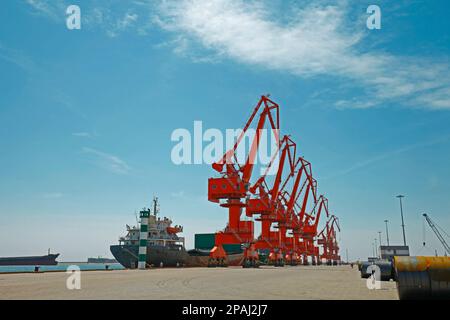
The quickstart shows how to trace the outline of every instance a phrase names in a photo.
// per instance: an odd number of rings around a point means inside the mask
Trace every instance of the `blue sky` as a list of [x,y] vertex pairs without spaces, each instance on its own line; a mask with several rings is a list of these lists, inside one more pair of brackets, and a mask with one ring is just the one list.
[[[329,198],[331,211],[340,217],[342,256],[348,247],[352,260],[372,253],[371,243],[384,228],[383,219],[389,219],[391,242],[401,242],[399,207],[395,194],[406,194],[404,203],[408,241],[414,254],[433,254],[436,247],[442,254],[442,248],[428,228],[426,234],[427,246],[423,248],[422,213],[426,212],[446,230],[450,230],[450,44],[450,21],[445,17],[450,8],[448,1],[245,1],[105,1],[62,1],[27,0],[2,2],[0,13],[0,146],[0,256],[44,253],[49,248],[62,253],[62,260],[83,260],[88,256],[109,256],[109,247],[124,231],[125,224],[135,222],[134,212],[149,204],[153,195],[159,195],[162,212],[184,226],[188,246],[193,247],[193,233],[217,231],[225,226],[226,212],[207,200],[207,178],[216,175],[208,165],[175,166],[171,161],[171,133],[178,128],[192,129],[194,120],[202,120],[204,128],[240,128],[260,95],[267,93],[281,105],[281,126],[299,145],[300,154],[310,160],[321,192]],[[82,29],[70,31],[65,27],[65,9],[70,3],[81,6]],[[382,30],[366,29],[366,7],[377,3],[382,11]]]

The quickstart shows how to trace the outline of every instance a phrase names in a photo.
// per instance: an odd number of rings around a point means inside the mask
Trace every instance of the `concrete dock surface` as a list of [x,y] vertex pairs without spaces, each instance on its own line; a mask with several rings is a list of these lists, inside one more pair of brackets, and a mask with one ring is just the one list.
[[28,274],[0,274],[0,299],[171,299],[239,299],[332,299],[336,300],[349,299],[366,299],[370,300],[377,299],[394,300],[398,298],[395,282],[383,282],[380,290],[369,290],[366,285],[366,280],[360,278],[357,267],[343,266],[289,266],[281,268],[269,266],[264,266],[258,269],[244,269],[240,267],[216,268],[191,268],[169,269],[134,270],[88,271],[81,272],[81,290],[68,290],[66,284],[69,275],[64,272]]

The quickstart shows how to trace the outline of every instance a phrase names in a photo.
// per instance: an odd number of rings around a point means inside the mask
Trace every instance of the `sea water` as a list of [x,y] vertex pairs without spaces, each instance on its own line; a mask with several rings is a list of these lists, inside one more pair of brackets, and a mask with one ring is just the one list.
[[[53,271],[66,271],[69,266],[74,266],[74,265],[79,267],[81,271],[106,270],[121,270],[125,268],[119,263],[112,263],[108,264],[98,263],[74,262],[62,262],[54,266],[38,266],[40,272]],[[35,272],[35,266],[0,266],[0,273],[15,273],[20,272],[26,273],[31,272]]]

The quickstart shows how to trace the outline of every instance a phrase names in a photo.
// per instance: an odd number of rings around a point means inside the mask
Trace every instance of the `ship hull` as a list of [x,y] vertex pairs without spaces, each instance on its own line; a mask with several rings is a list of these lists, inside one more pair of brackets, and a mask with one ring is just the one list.
[[[184,248],[179,248],[179,250],[163,246],[151,245],[147,247],[147,264],[159,267],[161,264],[165,267],[174,267],[178,266],[193,267],[204,267],[208,266],[209,255],[190,255]],[[110,248],[111,252],[116,260],[123,266],[129,269],[133,269],[137,268],[138,262],[138,256],[139,246],[135,245],[112,245]],[[232,254],[228,256],[228,265],[241,265],[243,254]]]
[[57,265],[58,263],[56,260],[59,255],[60,254],[48,254],[50,255],[42,256],[19,257],[10,257],[0,258],[0,266],[25,266],[29,265],[38,266]]
[[[161,262],[165,266],[174,266],[181,265],[185,264],[187,259],[189,256],[184,249],[180,250],[173,249],[162,246],[152,245],[147,247],[147,261],[146,261],[148,265],[160,266]],[[139,246],[135,245],[112,245],[110,248],[111,252],[116,260],[123,266],[126,268],[130,268],[132,269],[137,268],[138,260],[138,256]]]
[[98,264],[112,264],[117,263],[117,260],[113,259],[103,258],[88,258],[87,263]]

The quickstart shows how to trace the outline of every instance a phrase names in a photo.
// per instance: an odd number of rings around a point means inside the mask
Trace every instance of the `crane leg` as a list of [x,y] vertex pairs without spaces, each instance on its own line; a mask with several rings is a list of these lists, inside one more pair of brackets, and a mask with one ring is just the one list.
[[297,253],[295,252],[293,252],[291,256],[290,262],[289,260],[290,265],[295,266],[299,263],[298,262],[299,257]]
[[285,262],[284,263],[284,259],[283,254],[281,249],[278,249],[277,253],[276,254],[276,262],[275,266],[282,267],[283,267]]
[[226,267],[227,255],[221,244],[215,246],[211,249],[208,263],[208,267]]
[[272,249],[271,249],[268,256],[268,264],[271,265],[275,265],[276,263],[276,254],[274,250]]
[[259,266],[259,256],[254,244],[250,244],[249,247],[244,250],[244,256],[243,265],[242,263],[243,268],[258,268]]
[[321,258],[319,257],[317,257],[317,265],[321,265],[322,263]]
[[303,265],[309,265],[308,258],[306,254],[304,254],[303,257]]

